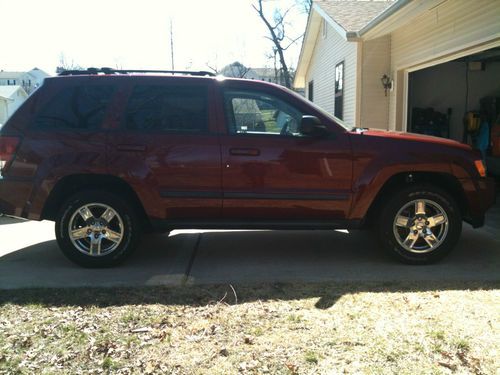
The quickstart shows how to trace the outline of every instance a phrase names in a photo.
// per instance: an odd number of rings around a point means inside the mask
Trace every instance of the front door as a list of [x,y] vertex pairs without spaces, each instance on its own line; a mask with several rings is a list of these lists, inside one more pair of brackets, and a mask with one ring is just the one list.
[[351,187],[352,165],[349,141],[346,134],[338,132],[322,137],[304,136],[299,131],[299,124],[304,113],[298,107],[288,103],[285,96],[272,95],[266,92],[227,90],[223,93],[227,134],[221,138],[223,173],[223,215],[225,219],[251,220],[256,219],[291,220],[311,220],[346,219],[351,200]]

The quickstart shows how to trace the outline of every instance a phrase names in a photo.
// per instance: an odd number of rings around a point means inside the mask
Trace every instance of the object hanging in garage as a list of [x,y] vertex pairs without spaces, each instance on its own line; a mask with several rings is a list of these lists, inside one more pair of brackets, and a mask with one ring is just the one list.
[[449,124],[452,111],[449,107],[446,114],[435,111],[433,108],[413,108],[412,114],[411,131],[415,133],[450,138]]

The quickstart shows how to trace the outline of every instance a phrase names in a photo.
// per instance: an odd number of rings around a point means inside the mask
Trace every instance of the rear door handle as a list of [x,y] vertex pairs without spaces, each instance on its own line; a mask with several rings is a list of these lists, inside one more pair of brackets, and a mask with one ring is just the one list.
[[117,145],[117,150],[120,151],[139,152],[147,151],[146,150],[146,146],[144,145],[124,144],[119,144],[121,145]]
[[259,149],[249,148],[232,148],[229,150],[231,155],[248,156],[258,156],[260,155],[260,151]]

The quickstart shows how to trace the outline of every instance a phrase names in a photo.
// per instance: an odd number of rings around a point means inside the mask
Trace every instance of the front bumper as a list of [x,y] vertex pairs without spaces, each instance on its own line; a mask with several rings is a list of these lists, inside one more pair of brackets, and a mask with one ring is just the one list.
[[29,206],[30,206],[30,198],[32,191],[32,182],[24,180],[7,178],[8,177],[0,177],[0,213],[10,216],[23,218],[27,218]]
[[491,178],[482,178],[480,179],[472,179],[462,180],[462,184],[465,194],[467,200],[468,212],[464,217],[464,221],[471,224],[475,229],[484,225],[486,211],[495,204],[496,198],[496,193],[495,180]]

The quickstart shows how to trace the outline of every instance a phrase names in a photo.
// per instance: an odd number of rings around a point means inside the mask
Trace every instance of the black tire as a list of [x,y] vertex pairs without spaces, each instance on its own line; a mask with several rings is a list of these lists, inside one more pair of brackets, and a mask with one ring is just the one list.
[[[69,198],[62,206],[57,216],[55,228],[56,236],[59,246],[65,256],[78,265],[90,268],[101,268],[114,266],[124,261],[136,248],[140,240],[142,229],[134,209],[123,200],[120,196],[106,192],[94,190],[89,190],[77,193]],[[69,229],[70,222],[74,227],[79,220],[77,228],[84,228],[92,222],[96,223],[93,217],[85,221],[82,215],[78,216],[77,211],[87,204],[99,217],[99,210],[105,210],[105,206],[111,208],[116,215],[111,219],[107,227],[103,227],[103,236],[107,229],[108,236],[112,229],[116,229],[115,233],[121,234],[119,241],[114,242],[105,238],[101,242],[112,250],[96,256],[96,249],[88,249],[95,254],[85,253],[85,246],[91,242],[90,237],[85,237],[77,240],[71,239]],[[101,252],[101,245],[97,251]]]
[[[451,196],[441,189],[428,185],[413,185],[391,195],[384,203],[380,213],[378,225],[378,235],[382,246],[390,255],[407,264],[429,264],[439,261],[452,251],[459,239],[462,228],[462,219],[458,205]],[[425,210],[431,218],[433,209],[442,209],[447,217],[447,224],[438,225],[434,227],[426,227],[430,222],[420,214],[411,215],[403,215],[403,210],[399,217],[409,216],[422,222],[417,222],[412,220],[408,221],[412,227],[399,226],[395,224],[396,216],[406,205],[411,211],[412,201],[421,200],[425,202]],[[431,230],[436,239],[442,237],[439,243],[435,243],[431,248],[426,236],[420,237],[419,225],[426,224],[421,231]],[[415,237],[419,237],[413,246],[419,245],[422,249],[413,249],[411,243]],[[411,231],[414,237],[410,238]]]

